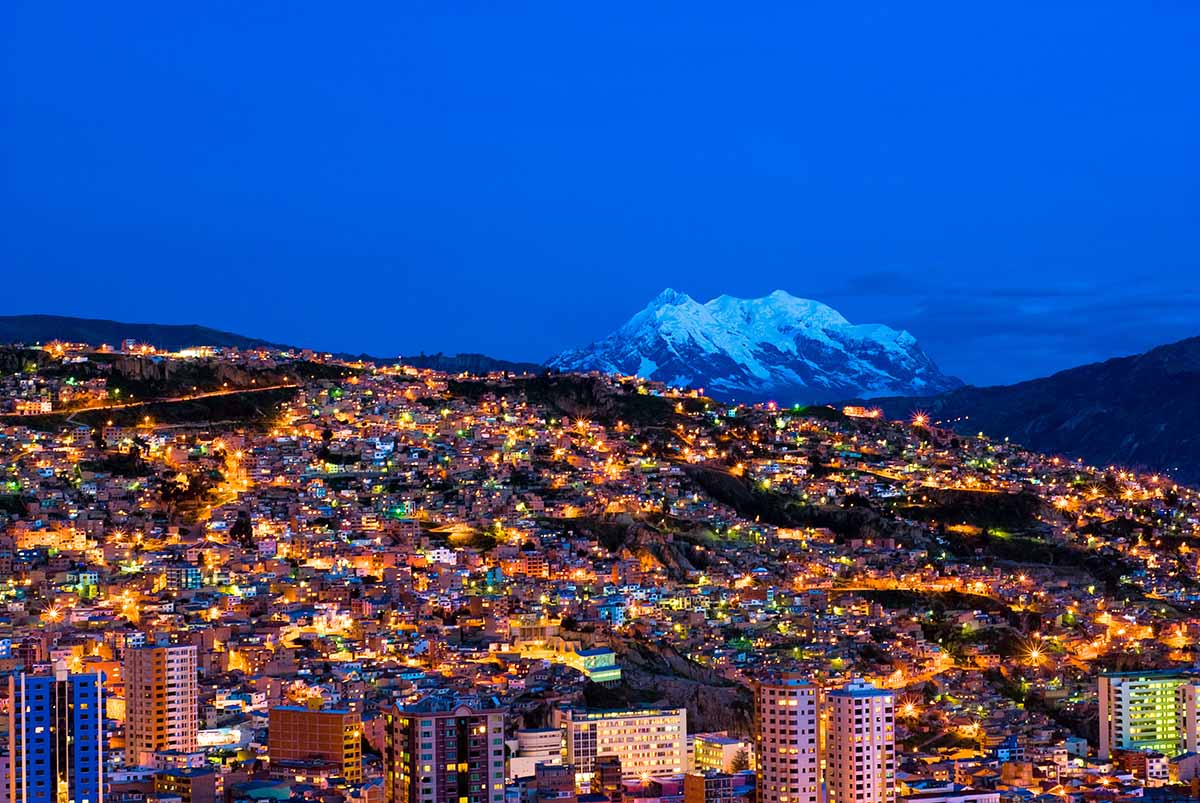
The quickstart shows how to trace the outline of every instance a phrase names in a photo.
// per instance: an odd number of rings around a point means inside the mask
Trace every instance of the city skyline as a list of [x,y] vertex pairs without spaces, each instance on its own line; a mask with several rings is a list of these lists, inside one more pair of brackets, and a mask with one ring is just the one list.
[[1065,5],[693,3],[254,2],[71,4],[15,0],[0,18],[0,803],[1200,803],[1200,160],[1197,155],[1200,5],[1090,1]]
[[697,390],[613,372],[446,372],[268,347],[187,346],[172,351],[127,339],[109,347],[69,341],[0,347],[0,669],[7,675],[9,730],[0,741],[0,777],[16,802],[35,803],[48,788],[64,803],[151,802],[151,793],[180,795],[186,803],[235,803],[268,788],[346,803],[866,803],[1085,803],[1119,789],[1118,803],[1200,789],[1200,581],[1200,491],[1162,475],[1031,451],[1007,438],[961,434],[923,412],[895,420],[876,407],[718,403]]

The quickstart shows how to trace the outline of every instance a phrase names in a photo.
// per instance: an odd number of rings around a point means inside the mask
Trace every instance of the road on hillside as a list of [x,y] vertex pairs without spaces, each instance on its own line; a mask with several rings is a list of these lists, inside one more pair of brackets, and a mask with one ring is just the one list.
[[[299,387],[298,383],[285,383],[258,387],[226,389],[196,393],[173,397],[166,397],[147,400],[91,406],[68,411],[54,411],[37,415],[67,415],[66,423],[70,423],[74,416],[83,413],[128,409],[158,404],[178,403],[209,398]],[[37,417],[12,413],[0,414],[0,419],[20,421],[21,419]]]

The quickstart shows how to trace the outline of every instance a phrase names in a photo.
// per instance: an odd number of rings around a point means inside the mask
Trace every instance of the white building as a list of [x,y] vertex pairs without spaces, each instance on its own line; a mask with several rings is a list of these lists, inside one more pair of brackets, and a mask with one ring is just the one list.
[[759,775],[758,796],[761,803],[818,803],[819,788],[818,717],[818,688],[798,675],[786,674],[779,678],[755,684],[755,733],[757,766]]
[[557,728],[522,729],[516,732],[516,748],[509,760],[508,774],[510,779],[532,777],[538,765],[558,765],[562,764],[563,738],[562,731]]
[[693,735],[692,743],[692,762],[694,770],[701,773],[712,770],[727,773],[733,772],[738,756],[744,751],[747,757],[752,757],[752,745],[745,740],[728,736],[726,733],[705,733]]
[[426,553],[426,557],[431,563],[435,563],[454,566],[457,562],[457,555],[454,550],[444,547],[430,548]]
[[559,709],[554,712],[554,724],[563,731],[563,761],[575,765],[580,788],[589,783],[598,756],[613,755],[620,759],[623,776],[628,779],[669,774],[683,774],[687,769],[686,708],[673,709],[648,709],[588,712],[569,709]]
[[828,719],[826,738],[826,788],[829,803],[892,803],[895,798],[895,764],[894,693],[857,680],[827,693]]

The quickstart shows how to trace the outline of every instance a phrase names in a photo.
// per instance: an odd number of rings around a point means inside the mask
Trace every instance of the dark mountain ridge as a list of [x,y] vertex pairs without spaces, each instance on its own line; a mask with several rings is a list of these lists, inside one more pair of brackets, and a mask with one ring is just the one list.
[[871,399],[867,404],[880,407],[889,418],[906,418],[918,409],[927,412],[933,421],[958,421],[947,425],[966,434],[982,432],[991,437],[1007,437],[1034,451],[1080,458],[1093,465],[1113,465],[1167,474],[1181,483],[1200,484],[1200,336],[1154,348],[1140,355],[1115,358],[1058,372],[1050,376],[1006,386],[981,387],[967,386],[932,397],[895,397]]
[[0,343],[21,343],[26,344],[45,343],[56,340],[97,345],[104,343],[115,346],[126,338],[167,350],[176,350],[190,346],[207,345],[244,349],[264,347],[288,348],[271,342],[193,324],[181,325],[119,322],[110,320],[36,314],[26,315],[0,316]]
[[[449,373],[460,373],[483,374],[495,372],[526,373],[541,373],[547,370],[544,366],[534,363],[504,360],[477,353],[460,353],[453,355],[447,355],[439,352],[431,355],[409,355],[384,361],[392,363],[399,363],[417,368],[434,370]],[[367,357],[378,362],[383,360]]]
[[[889,418],[906,418],[919,409],[965,434],[984,433],[993,437],[1007,437],[1037,452],[1081,458],[1094,465],[1113,465],[1168,474],[1181,483],[1200,484],[1200,336],[1129,356],[1064,370],[1051,376],[1010,385],[986,387],[965,386],[934,396],[875,397],[864,403],[882,408]],[[292,348],[264,340],[201,326],[133,323],[50,315],[0,316],[0,343],[36,344],[57,340],[117,345],[128,338],[170,350],[199,345],[247,348]],[[536,364],[501,360],[479,354],[437,355],[380,358],[362,354],[360,358],[386,364],[400,363],[452,373],[540,373],[546,369]]]
[[[57,340],[98,345],[105,343],[115,347],[125,340],[130,339],[170,351],[200,345],[244,349],[265,348],[282,350],[299,349],[295,347],[193,324],[181,325],[125,322],[52,315],[35,314],[0,316],[0,344],[38,344]],[[537,364],[502,360],[475,353],[448,355],[438,353],[433,355],[386,357],[340,354],[336,356],[348,359],[361,359],[382,364],[402,364],[454,373],[486,373],[496,371],[530,373],[545,370]]]

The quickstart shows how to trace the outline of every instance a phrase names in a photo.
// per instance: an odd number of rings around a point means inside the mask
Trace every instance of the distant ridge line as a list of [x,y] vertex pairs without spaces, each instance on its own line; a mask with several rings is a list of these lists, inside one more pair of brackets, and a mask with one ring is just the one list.
[[[96,345],[107,343],[114,346],[128,338],[169,351],[200,345],[244,349],[262,348],[299,351],[306,347],[288,345],[195,324],[166,324],[125,322],[107,319],[41,314],[0,316],[0,344],[22,343],[30,345],[58,340]],[[476,353],[446,355],[440,352],[431,355],[380,357],[371,355],[328,352],[347,360],[361,359],[387,365],[400,364],[452,373],[506,371],[517,373],[533,373],[546,370],[543,366],[533,363],[503,360]],[[310,349],[317,352],[327,352],[323,349]]]

